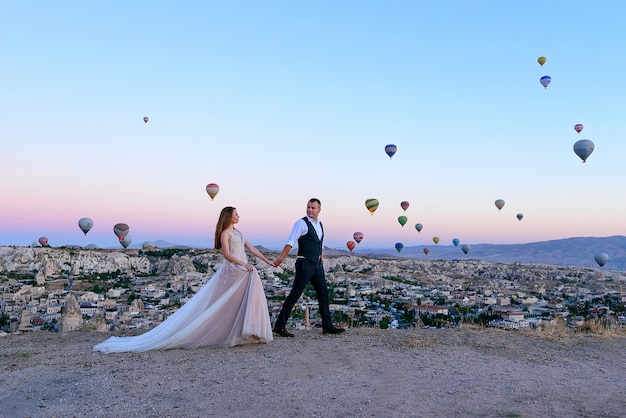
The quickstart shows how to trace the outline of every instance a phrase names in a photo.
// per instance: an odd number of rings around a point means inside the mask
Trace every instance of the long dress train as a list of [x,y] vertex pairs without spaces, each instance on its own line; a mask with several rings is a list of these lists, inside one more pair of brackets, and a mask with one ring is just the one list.
[[[225,260],[221,266],[199,292],[188,301],[177,311],[155,328],[141,335],[128,337],[112,337],[94,347],[93,350],[105,353],[122,352],[138,352],[179,348],[189,349],[205,346],[220,346],[225,347],[253,343],[267,343],[273,339],[267,303],[262,284],[257,270],[248,271],[243,267]],[[247,261],[245,249],[245,238],[236,228],[230,239],[230,253],[236,258]]]

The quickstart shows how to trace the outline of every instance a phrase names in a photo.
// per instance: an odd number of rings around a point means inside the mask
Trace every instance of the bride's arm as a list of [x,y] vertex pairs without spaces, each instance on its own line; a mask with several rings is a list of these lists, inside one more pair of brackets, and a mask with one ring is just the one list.
[[268,259],[255,247],[246,240],[245,241],[245,247],[254,255],[266,263],[275,267],[275,265]]
[[223,231],[220,236],[221,246],[222,253],[225,259],[231,262],[242,266],[251,271],[252,266],[237,258],[233,256],[230,252],[230,240],[231,238],[229,232]]

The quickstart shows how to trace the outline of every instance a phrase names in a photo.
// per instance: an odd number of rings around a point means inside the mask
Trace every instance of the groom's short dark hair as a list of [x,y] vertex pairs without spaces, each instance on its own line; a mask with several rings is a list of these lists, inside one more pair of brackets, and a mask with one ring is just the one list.
[[321,203],[319,199],[315,198],[312,198],[308,200],[310,201],[308,202],[313,203],[317,203],[321,208]]

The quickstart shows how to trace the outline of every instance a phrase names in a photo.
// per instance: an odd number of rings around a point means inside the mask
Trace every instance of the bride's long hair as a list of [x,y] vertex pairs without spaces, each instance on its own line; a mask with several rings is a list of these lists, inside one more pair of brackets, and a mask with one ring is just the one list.
[[215,249],[222,249],[221,240],[221,233],[225,230],[231,225],[233,213],[236,208],[231,206],[227,206],[222,209],[218,220],[216,226],[215,234],[214,239],[214,243]]

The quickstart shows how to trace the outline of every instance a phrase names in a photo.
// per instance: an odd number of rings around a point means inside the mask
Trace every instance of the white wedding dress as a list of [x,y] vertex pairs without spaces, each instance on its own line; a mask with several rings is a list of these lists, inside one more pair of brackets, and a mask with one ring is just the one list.
[[[178,310],[158,326],[141,335],[126,337],[112,337],[94,347],[93,350],[105,353],[124,352],[138,352],[179,348],[189,349],[206,346],[217,346],[226,347],[246,344],[272,341],[273,337],[267,303],[262,284],[257,270],[248,271],[242,266],[224,260],[221,266],[203,288]],[[230,253],[240,260],[247,260],[245,249],[245,238],[236,228],[230,239]]]

